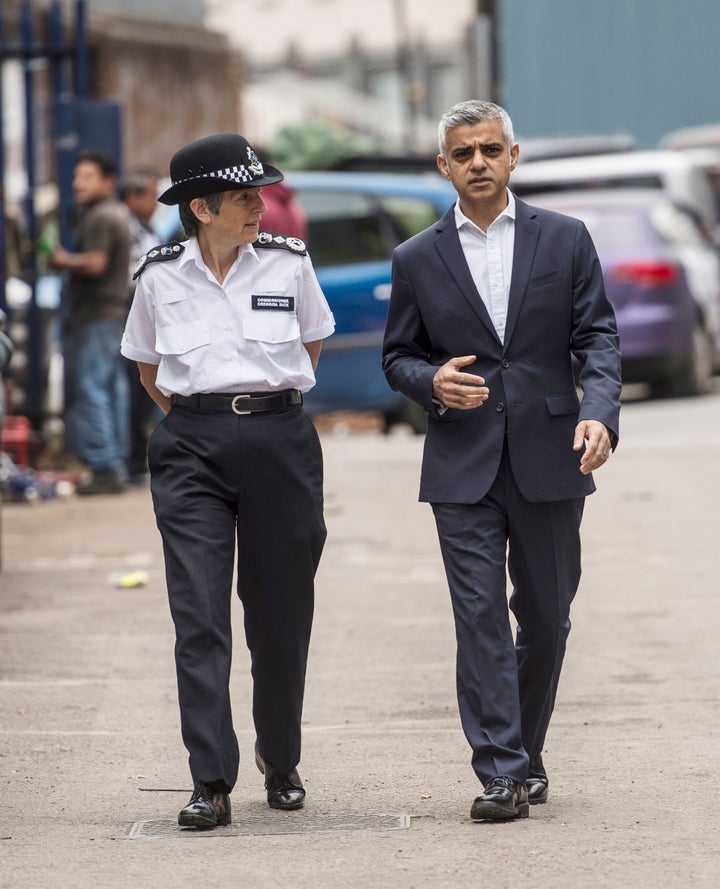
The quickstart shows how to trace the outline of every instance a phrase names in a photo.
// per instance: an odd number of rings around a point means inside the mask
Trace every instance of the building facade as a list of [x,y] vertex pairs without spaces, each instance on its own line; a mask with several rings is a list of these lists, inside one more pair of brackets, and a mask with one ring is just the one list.
[[720,121],[718,51],[720,32],[720,4],[715,0],[609,0],[599,4],[565,0],[498,0],[500,77],[499,99],[507,106],[523,136],[541,137],[577,133],[623,132],[632,134],[642,148],[654,148],[663,134],[674,129]]
[[720,4],[715,0],[609,0],[596,4],[573,0],[455,0],[439,5],[431,0],[289,0],[269,0],[259,5],[249,0],[206,0],[208,26],[225,35],[242,56],[246,77],[243,101],[246,128],[264,143],[285,123],[311,119],[325,120],[348,132],[368,133],[383,150],[434,151],[434,125],[440,113],[456,102],[472,96],[496,99],[509,109],[522,140],[568,135],[620,133],[632,136],[640,147],[653,148],[666,131],[720,121],[718,106],[717,44],[720,33]]
[[[207,25],[226,35],[242,56],[244,72],[243,113],[247,135],[261,143],[269,143],[281,127],[309,120],[323,121],[349,135],[365,135],[379,152],[435,153],[438,116],[453,103],[470,95],[487,94],[490,90],[487,17],[478,14],[479,0],[458,0],[445,4],[440,15],[437,4],[428,0],[336,0],[271,0],[259,5],[249,0],[207,0]],[[252,20],[252,37],[243,24]]]
[[[172,152],[179,146],[212,131],[240,129],[240,92],[242,79],[238,53],[224,35],[205,27],[205,0],[155,0],[151,5],[141,0],[94,0],[84,3],[88,67],[87,89],[89,99],[117,101],[121,105],[123,167],[149,166],[165,172]],[[7,156],[6,181],[13,195],[22,187],[24,91],[22,62],[8,59],[2,64],[3,104],[3,133]],[[53,180],[51,69],[47,60],[39,60],[33,70],[35,99],[34,116],[37,139],[37,181],[41,183]],[[20,42],[21,0],[2,0],[3,42],[7,47]],[[51,0],[35,0],[31,4],[35,42],[41,45],[48,45],[48,11]],[[75,42],[76,0],[62,2],[64,42]]]

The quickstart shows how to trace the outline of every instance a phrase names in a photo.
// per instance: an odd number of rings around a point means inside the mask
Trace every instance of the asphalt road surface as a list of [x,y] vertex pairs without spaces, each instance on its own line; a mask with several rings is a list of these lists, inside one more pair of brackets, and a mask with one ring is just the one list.
[[[549,804],[532,808],[530,819],[508,824],[474,824],[468,816],[478,789],[457,715],[454,685],[454,632],[430,508],[416,502],[422,438],[406,434],[324,431],[328,543],[318,577],[316,615],[307,688],[302,774],[309,795],[300,813],[270,812],[253,762],[248,663],[237,606],[233,701],[242,759],[232,828],[181,834],[173,823],[191,788],[180,740],[172,656],[173,634],[165,598],[160,547],[147,490],[116,496],[3,506],[4,568],[0,581],[0,886],[14,889],[233,886],[249,889],[409,889],[631,887],[635,889],[715,889],[720,883],[718,776],[720,772],[720,521],[720,390],[697,400],[628,401],[623,409],[620,448],[596,477],[600,490],[587,501],[584,525],[584,569],[557,706],[544,754],[551,780]],[[139,570],[148,578],[144,586],[119,588],[117,579]]]

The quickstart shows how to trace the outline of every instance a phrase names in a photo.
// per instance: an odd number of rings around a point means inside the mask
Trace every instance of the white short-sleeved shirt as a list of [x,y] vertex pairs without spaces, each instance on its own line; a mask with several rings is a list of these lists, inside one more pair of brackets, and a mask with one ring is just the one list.
[[268,392],[291,388],[306,392],[316,383],[311,362],[303,343],[324,339],[334,333],[334,318],[317,280],[309,257],[282,247],[241,246],[237,258],[221,285],[204,264],[197,239],[184,242],[184,252],[177,258],[149,263],[140,275],[122,341],[121,353],[131,360],[158,365],[156,386],[164,395],[188,395],[213,392]]

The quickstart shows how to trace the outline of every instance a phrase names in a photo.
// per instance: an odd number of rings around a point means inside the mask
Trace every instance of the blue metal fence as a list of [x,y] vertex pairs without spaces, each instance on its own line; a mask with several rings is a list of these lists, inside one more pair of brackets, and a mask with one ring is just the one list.
[[[18,410],[36,421],[43,417],[46,389],[46,341],[38,298],[38,265],[37,160],[41,146],[52,161],[52,179],[57,185],[58,202],[57,217],[60,241],[68,249],[72,248],[73,169],[77,152],[85,148],[101,148],[110,152],[121,170],[121,116],[119,103],[94,101],[88,97],[88,56],[85,0],[71,0],[72,18],[68,25],[61,0],[53,0],[49,7],[36,9],[30,0],[22,0],[12,35],[6,11],[0,7],[0,69],[9,61],[19,61],[23,67],[24,145],[24,169],[27,186],[22,203],[22,221],[25,247],[21,277],[29,288],[30,297],[23,319],[26,329],[23,398]],[[7,232],[4,189],[6,166],[3,96],[0,89],[0,206],[0,308],[9,309],[5,294]],[[50,96],[51,125],[39,127],[37,97],[40,87]]]

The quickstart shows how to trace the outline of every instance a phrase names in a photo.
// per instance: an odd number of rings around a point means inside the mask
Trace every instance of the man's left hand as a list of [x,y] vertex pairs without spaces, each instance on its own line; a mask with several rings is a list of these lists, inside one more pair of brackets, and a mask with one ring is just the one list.
[[610,435],[607,428],[602,422],[594,420],[583,420],[576,426],[573,450],[578,451],[585,447],[580,466],[580,470],[583,474],[587,475],[604,464],[609,458],[611,451]]

